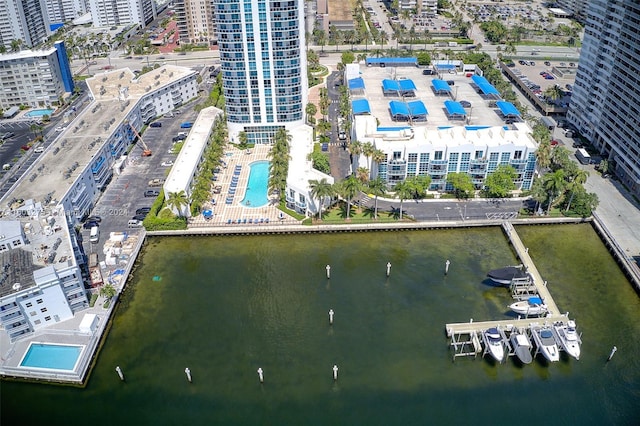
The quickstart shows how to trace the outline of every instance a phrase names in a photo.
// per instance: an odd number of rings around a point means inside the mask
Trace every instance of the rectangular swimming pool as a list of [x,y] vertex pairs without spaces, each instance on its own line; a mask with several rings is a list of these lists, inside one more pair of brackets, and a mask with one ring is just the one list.
[[37,368],[74,371],[76,365],[85,346],[77,345],[59,345],[39,343],[31,343],[27,351],[20,364],[20,367]]

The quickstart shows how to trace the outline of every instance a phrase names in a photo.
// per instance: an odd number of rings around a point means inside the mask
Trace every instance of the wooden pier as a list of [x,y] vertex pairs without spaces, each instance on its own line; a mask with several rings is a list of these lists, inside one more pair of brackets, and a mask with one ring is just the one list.
[[511,356],[512,351],[505,333],[509,333],[513,330],[527,330],[534,326],[550,325],[557,322],[566,323],[569,319],[567,314],[561,314],[540,274],[528,253],[528,249],[524,245],[513,227],[509,222],[502,222],[502,228],[515,250],[520,261],[531,277],[511,288],[512,292],[516,291],[514,296],[530,296],[536,293],[542,298],[548,309],[547,314],[541,317],[518,318],[484,321],[475,321],[471,318],[470,322],[445,324],[445,329],[451,345],[454,349],[454,358],[462,356],[477,356],[480,352],[484,356],[488,350],[483,351],[481,343],[483,331],[493,327],[497,328],[503,337],[504,343]]
[[505,233],[509,239],[517,254],[520,260],[532,278],[534,284],[538,293],[546,305],[550,316],[560,315],[560,312],[549,292],[546,283],[542,278],[531,258],[528,253],[528,248],[525,247],[512,225],[508,222],[503,222],[502,227]]

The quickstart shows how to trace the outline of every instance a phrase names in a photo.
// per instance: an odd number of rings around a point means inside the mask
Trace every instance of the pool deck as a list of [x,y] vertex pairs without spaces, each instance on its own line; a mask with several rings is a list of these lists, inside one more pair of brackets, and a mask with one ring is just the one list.
[[[249,177],[251,163],[268,160],[267,155],[270,149],[269,145],[257,145],[248,151],[234,148],[227,149],[226,154],[223,159],[226,163],[226,168],[221,168],[221,172],[217,174],[218,180],[212,182],[212,188],[218,185],[222,187],[220,194],[212,194],[215,203],[206,203],[202,209],[212,209],[215,215],[210,219],[206,219],[201,215],[189,219],[189,227],[222,226],[230,226],[242,224],[257,223],[266,223],[267,218],[270,223],[279,222],[280,212],[277,207],[279,203],[278,197],[273,197],[268,205],[253,207],[242,205],[241,201],[244,199]],[[229,195],[232,179],[236,165],[240,165],[241,167],[236,191],[231,204],[226,204],[226,200]]]

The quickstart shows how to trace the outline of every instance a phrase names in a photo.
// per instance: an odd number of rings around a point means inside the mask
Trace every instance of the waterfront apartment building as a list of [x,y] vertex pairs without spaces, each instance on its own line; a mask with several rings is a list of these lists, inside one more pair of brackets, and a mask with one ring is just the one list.
[[53,48],[35,51],[27,50],[14,53],[0,54],[0,108],[7,109],[13,106],[27,105],[33,107],[48,107],[57,105],[64,94],[73,92],[74,84],[64,43],[60,41],[55,43]]
[[304,0],[271,1],[267,0],[213,0],[217,29],[226,112],[231,140],[237,142],[239,133],[244,131],[249,142],[260,143],[271,143],[272,138],[278,128],[291,128],[304,123],[305,108],[307,101],[307,67],[305,47]]
[[512,128],[506,128],[502,126],[454,126],[443,128],[432,128],[403,126],[379,128],[373,115],[355,116],[354,123],[355,138],[362,143],[371,142],[375,148],[384,152],[384,159],[377,163],[368,158],[363,154],[356,158],[354,171],[360,166],[370,168],[371,178],[380,177],[391,187],[411,176],[431,176],[430,191],[452,191],[452,186],[446,182],[448,173],[466,173],[470,175],[473,183],[478,190],[483,188],[487,176],[501,165],[510,165],[515,169],[517,177],[513,180],[517,190],[531,189],[536,165],[536,144],[530,135],[531,131],[525,123],[521,123]]
[[174,2],[175,11],[175,15],[181,43],[199,44],[206,43],[211,44],[215,44],[217,39],[216,35],[215,16],[213,12],[213,0],[178,0]]
[[640,21],[640,4],[634,2],[595,0],[590,2],[580,60],[567,119],[599,152],[603,158],[610,160],[618,177],[636,196],[640,196],[640,126],[637,121],[640,114],[640,33],[637,26]]
[[[18,216],[0,221],[0,232],[1,236],[12,235],[14,241],[3,243],[0,252],[0,325],[12,342],[28,335],[37,330],[71,318],[78,312],[86,309],[89,305],[84,287],[83,278],[77,260],[82,258],[80,251],[73,248],[78,246],[74,233],[70,232],[66,224],[64,210],[58,207],[46,213],[38,202],[34,220],[28,216]],[[21,244],[13,244],[19,239],[23,240]]]
[[120,25],[136,24],[143,28],[157,17],[156,4],[154,0],[88,0],[94,27],[108,27]]
[[49,20],[52,25],[59,25],[73,20],[90,12],[88,2],[87,0],[48,0],[46,3],[46,10]]
[[22,43],[21,47],[32,47],[43,42],[51,34],[45,0],[26,0],[20,1],[0,0],[0,44],[4,46],[8,52],[12,49],[12,41],[19,39]]

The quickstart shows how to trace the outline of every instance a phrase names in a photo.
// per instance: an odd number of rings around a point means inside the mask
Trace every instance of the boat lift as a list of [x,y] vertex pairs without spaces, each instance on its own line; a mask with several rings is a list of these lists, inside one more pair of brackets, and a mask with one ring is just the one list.
[[513,299],[520,301],[529,299],[529,297],[534,297],[539,295],[536,287],[533,282],[531,277],[530,276],[523,278],[514,278],[511,282],[509,288],[510,288]]
[[[469,333],[451,333],[451,345],[454,349],[453,362],[457,357],[466,356],[472,356],[476,357],[478,353],[482,352],[482,346],[476,330]],[[468,337],[463,339],[463,335]]]
[[[514,352],[505,333],[504,329],[500,327],[496,327],[501,337],[501,344],[505,350],[505,352],[509,357]],[[482,340],[484,347],[482,357],[484,358],[489,352],[489,342],[487,342],[484,332],[481,332]],[[499,363],[503,362],[508,358],[504,356],[504,360]],[[513,326],[506,326],[511,330]]]

